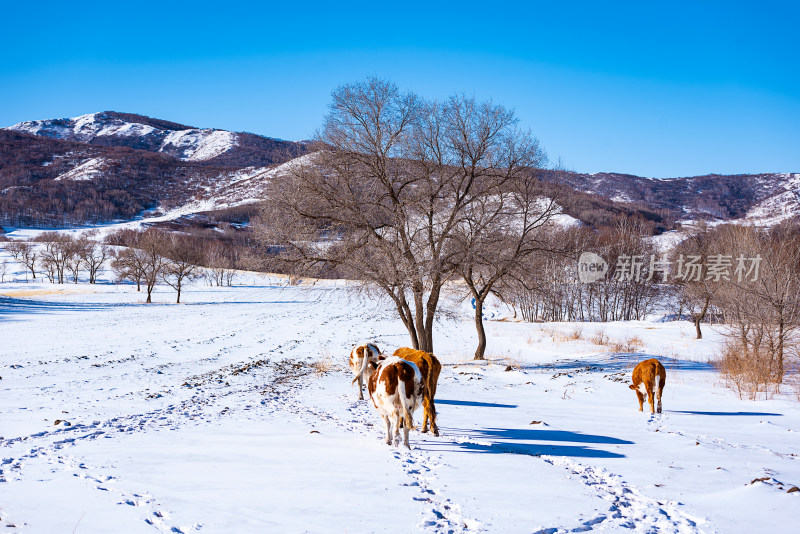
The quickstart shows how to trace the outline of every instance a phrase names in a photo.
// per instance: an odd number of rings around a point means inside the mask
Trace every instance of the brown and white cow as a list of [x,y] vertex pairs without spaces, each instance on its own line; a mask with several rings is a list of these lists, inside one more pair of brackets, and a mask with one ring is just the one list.
[[353,348],[350,354],[349,365],[355,376],[352,383],[358,381],[359,387],[359,399],[364,400],[362,389],[363,391],[364,382],[368,382],[371,375],[377,367],[380,361],[384,358],[381,353],[380,349],[373,343],[361,343]]
[[425,387],[422,375],[416,365],[399,357],[393,356],[383,360],[368,380],[368,389],[371,400],[383,419],[386,429],[386,443],[397,445],[400,428],[404,431],[404,445],[410,449],[408,438],[409,431],[413,426],[413,413],[423,401]]
[[666,379],[666,372],[664,367],[657,359],[653,358],[640,362],[634,369],[632,375],[633,384],[629,385],[630,389],[635,390],[639,403],[639,411],[643,411],[643,404],[645,396],[647,397],[651,413],[656,413],[655,401],[657,400],[657,412],[662,413],[662,394]]
[[419,369],[422,375],[425,386],[425,397],[423,403],[424,415],[422,433],[427,432],[429,420],[431,431],[435,436],[439,436],[439,431],[436,421],[436,412],[434,400],[436,392],[439,375],[441,371],[441,365],[439,361],[433,354],[407,347],[403,347],[396,350],[393,355],[414,363]]

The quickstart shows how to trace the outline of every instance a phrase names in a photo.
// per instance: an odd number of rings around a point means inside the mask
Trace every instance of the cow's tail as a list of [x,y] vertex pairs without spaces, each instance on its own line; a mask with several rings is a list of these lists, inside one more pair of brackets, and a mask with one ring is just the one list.
[[658,399],[660,395],[659,395],[661,387],[660,377],[658,371],[657,367],[654,372],[653,385],[653,394],[656,400],[657,399]]
[[[358,372],[350,384],[355,384],[359,379],[363,377],[370,360],[371,351],[370,350],[369,345],[364,345],[363,348],[363,355],[360,368]],[[362,347],[358,347],[355,351]]]
[[413,407],[408,404],[413,400],[406,395],[405,384],[401,381],[398,385],[398,390],[397,392],[399,397],[402,410],[402,422],[404,426],[410,430],[415,430],[413,420]]

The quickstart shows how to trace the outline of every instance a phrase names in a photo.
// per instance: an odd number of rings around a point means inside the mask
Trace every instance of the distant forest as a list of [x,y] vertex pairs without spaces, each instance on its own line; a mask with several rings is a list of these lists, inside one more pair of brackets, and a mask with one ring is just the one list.
[[[279,163],[302,153],[306,149],[302,145],[286,148],[288,143],[268,139],[249,141],[250,135],[245,136],[244,146],[209,162],[186,162],[164,154],[122,146],[102,146],[38,136],[0,129],[0,226],[49,228],[101,223],[121,219],[128,219],[157,206],[172,207],[185,202],[204,191],[200,185],[211,182],[215,177],[245,166]],[[102,158],[99,174],[91,180],[55,180],[59,176],[92,158]]]

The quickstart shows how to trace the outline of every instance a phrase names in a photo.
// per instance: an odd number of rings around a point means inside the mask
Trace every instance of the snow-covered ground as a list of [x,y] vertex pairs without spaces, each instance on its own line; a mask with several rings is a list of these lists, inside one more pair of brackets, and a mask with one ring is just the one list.
[[[649,321],[600,324],[528,324],[509,320],[488,322],[490,361],[480,364],[470,361],[475,341],[468,302],[451,295],[444,305],[455,313],[436,324],[435,349],[444,366],[436,398],[441,437],[411,432],[412,451],[385,446],[379,417],[368,402],[360,401],[346,365],[348,350],[360,340],[373,339],[387,352],[409,341],[390,304],[351,292],[343,282],[289,285],[283,277],[240,273],[231,289],[196,284],[185,291],[178,306],[170,288],[158,288],[152,306],[131,285],[85,284],[25,283],[22,271],[9,264],[15,281],[0,283],[0,525],[5,532],[55,533],[164,532],[528,532],[792,532],[800,522],[800,492],[786,493],[800,482],[800,404],[790,390],[772,400],[742,401],[722,385],[710,363],[719,347],[720,335],[707,327],[703,341],[693,340],[691,323]],[[626,387],[634,362],[653,356],[662,359],[668,371],[663,414],[639,413],[635,394]],[[613,341],[640,348],[636,353],[614,352],[611,343],[596,345],[598,329]]]

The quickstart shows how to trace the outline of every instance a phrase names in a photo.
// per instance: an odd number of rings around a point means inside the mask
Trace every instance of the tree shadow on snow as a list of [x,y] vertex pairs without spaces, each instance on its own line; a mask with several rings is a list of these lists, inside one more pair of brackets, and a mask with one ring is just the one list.
[[[437,441],[425,442],[424,447],[438,450],[460,452],[507,454],[520,454],[534,456],[544,455],[593,458],[625,458],[623,454],[594,448],[584,445],[564,445],[565,442],[614,445],[629,445],[633,442],[613,437],[558,430],[493,428],[473,429],[447,428],[441,427],[444,436],[454,436],[466,438],[463,442],[447,442]],[[541,443],[527,443],[534,440]]]
[[138,305],[133,303],[89,303],[59,302],[27,299],[23,299],[8,297],[0,297],[0,321],[13,319],[15,315],[19,315],[39,313],[57,313],[81,311],[96,311],[122,307]]
[[668,413],[715,416],[781,416],[784,414],[764,412],[747,412],[739,411],[735,412],[715,411],[696,411],[674,410],[663,410]]
[[658,359],[668,371],[713,371],[714,367],[712,363],[671,358],[660,355],[635,352],[629,353],[618,352],[620,353],[605,353],[578,359],[560,359],[553,362],[534,364],[521,364],[520,367],[524,370],[538,371],[575,372],[595,372],[602,373],[622,371],[630,371],[640,362],[652,358]]

